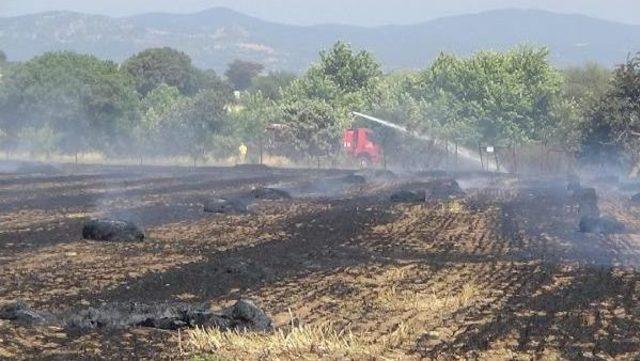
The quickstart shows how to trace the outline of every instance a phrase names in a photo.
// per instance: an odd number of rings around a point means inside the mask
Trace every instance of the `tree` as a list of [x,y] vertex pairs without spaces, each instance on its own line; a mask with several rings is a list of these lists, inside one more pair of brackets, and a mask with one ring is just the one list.
[[332,106],[324,101],[316,99],[305,99],[286,104],[282,107],[283,117],[283,122],[285,126],[283,134],[292,148],[286,156],[296,159],[303,159],[306,157],[314,157],[318,159],[321,157],[335,155],[339,149],[340,143],[337,141],[343,128],[340,123],[336,122],[336,115]]
[[576,155],[580,152],[584,141],[590,112],[598,102],[607,92],[611,85],[612,71],[595,63],[589,63],[582,66],[575,66],[567,68],[561,71],[562,81],[560,96],[555,98],[551,109],[554,123],[549,132],[549,138],[566,151]]
[[287,130],[285,134],[291,144],[295,144],[296,151],[302,156],[306,155],[316,157],[338,154],[341,133],[352,121],[351,112],[355,110],[367,111],[380,98],[379,85],[382,73],[378,64],[370,53],[364,51],[354,52],[350,46],[339,41],[331,49],[320,54],[320,62],[311,67],[304,76],[296,80],[284,91],[280,104],[283,114],[283,121]]
[[596,159],[602,161],[621,160],[621,150],[627,150],[628,160],[633,166],[632,175],[636,177],[640,169],[640,52],[629,58],[626,63],[619,66],[615,69],[610,88],[600,100],[592,109],[585,131],[585,139],[582,152],[583,158]]
[[137,98],[128,78],[119,72],[116,63],[100,60],[93,56],[81,55],[70,52],[56,52],[45,54],[13,68],[3,81],[4,95],[0,107],[0,121],[5,131],[15,136],[24,127],[47,127],[60,135],[59,149],[76,153],[83,150],[96,149],[107,151],[116,151],[128,146],[128,136],[137,119]]
[[0,51],[0,65],[6,63],[7,59],[6,55],[1,49]]
[[231,99],[230,94],[214,90],[206,90],[198,93],[192,98],[187,98],[162,117],[161,122],[162,139],[167,146],[168,150],[174,154],[185,154],[190,156],[195,164],[200,159],[204,159],[209,146],[217,146],[211,142],[215,135],[230,131],[228,127],[226,106]]
[[251,93],[242,99],[243,107],[231,114],[233,127],[234,137],[237,140],[236,145],[241,142],[246,143],[249,147],[249,156],[252,161],[258,161],[260,156],[265,149],[273,151],[277,149],[274,144],[269,142],[270,138],[267,135],[267,128],[272,124],[281,123],[283,118],[282,114],[282,110],[276,102],[264,96],[261,91],[256,93]]
[[467,59],[458,58],[452,55],[441,54],[428,69],[421,74],[416,89],[415,96],[426,103],[425,111],[428,116],[422,127],[427,130],[433,131],[450,139],[460,139],[469,144],[487,143],[503,147],[513,142],[525,142],[533,140],[548,141],[555,119],[551,116],[554,99],[559,95],[561,78],[548,61],[548,50],[522,47],[503,53],[482,51]]
[[380,69],[380,65],[376,62],[372,54],[366,51],[354,52],[350,45],[343,42],[338,42],[328,51],[324,51],[320,53],[320,60],[319,64],[310,70],[310,76],[324,76],[338,87],[343,92],[347,93],[364,92],[373,90],[382,73]]
[[204,70],[194,68],[194,72],[195,80],[194,85],[197,92],[205,90],[213,90],[223,92],[231,93],[232,91],[228,83],[219,77],[215,71],[210,69]]
[[228,65],[228,69],[226,70],[225,75],[232,86],[235,90],[240,90],[240,91],[248,89],[251,85],[254,78],[261,73],[264,68],[263,65],[258,63],[236,59]]
[[190,57],[184,53],[168,47],[145,50],[126,60],[122,65],[122,71],[129,75],[134,79],[136,89],[142,96],[146,96],[150,92],[161,84],[166,84],[178,88],[182,94],[189,95],[193,95],[199,90],[197,76],[197,71],[192,65]]
[[576,66],[565,69],[561,72],[564,80],[562,86],[563,96],[569,99],[574,100],[588,107],[598,100],[602,98],[610,88],[613,74],[611,70],[604,67],[596,63],[589,63],[582,66]]
[[168,114],[186,101],[186,97],[184,97],[176,87],[170,86],[165,84],[161,84],[149,93],[142,100],[140,106],[140,110],[142,114],[142,118],[133,131],[133,135],[136,141],[136,148],[140,162],[142,165],[143,155],[158,155],[170,153],[163,150],[165,147],[160,137],[161,122]]
[[253,79],[251,87],[249,89],[251,93],[255,93],[259,92],[266,98],[272,100],[279,100],[282,96],[282,92],[296,79],[296,75],[292,73],[282,72],[271,72],[267,75],[263,76],[259,76]]

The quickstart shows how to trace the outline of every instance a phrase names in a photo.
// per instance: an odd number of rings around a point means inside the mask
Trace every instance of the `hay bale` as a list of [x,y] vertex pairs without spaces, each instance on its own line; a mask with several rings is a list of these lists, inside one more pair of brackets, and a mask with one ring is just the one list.
[[572,194],[579,191],[582,187],[579,178],[575,177],[569,177],[566,189]]
[[205,201],[204,206],[204,212],[210,213],[223,214],[230,214],[245,213],[248,211],[247,206],[245,203],[239,200],[235,200],[216,198]]
[[191,305],[183,303],[163,303],[147,304],[132,302],[130,303],[110,303],[97,307],[93,307],[72,313],[63,318],[62,322],[65,328],[72,330],[115,329],[122,329],[132,327],[145,327],[169,330],[207,325],[213,325],[226,328],[228,322],[221,317],[210,312],[205,305]]
[[431,199],[443,200],[456,198],[457,197],[464,196],[464,193],[457,182],[453,179],[443,179],[441,180],[437,180],[427,183],[426,188],[426,198]]
[[618,184],[618,190],[632,192],[636,192],[640,191],[640,182],[626,182]]
[[418,171],[413,173],[416,177],[427,178],[437,178],[450,177],[450,175],[447,171],[441,170],[425,170],[421,171]]
[[410,203],[425,202],[426,198],[426,192],[423,190],[400,190],[391,194],[390,199],[392,202],[401,203]]
[[600,217],[584,216],[580,219],[579,226],[579,231],[583,233],[613,234],[618,233],[623,233],[625,230],[625,225],[613,218],[609,217]]
[[145,236],[143,230],[132,222],[123,220],[101,219],[94,219],[96,220],[91,220],[84,225],[82,232],[83,238],[91,240],[111,242],[139,242],[143,241]]
[[292,199],[291,195],[287,192],[283,190],[273,188],[261,187],[252,190],[249,194],[249,197],[254,199],[261,200],[285,200]]
[[348,184],[353,185],[365,185],[367,182],[365,177],[361,175],[353,174],[349,174],[338,179],[339,182]]
[[88,331],[96,329],[124,329],[134,327],[145,327],[169,330],[175,330],[183,328],[208,327],[214,327],[225,330],[246,330],[267,331],[272,328],[272,321],[263,311],[250,301],[246,300],[240,300],[230,307],[218,313],[212,312],[208,306],[203,304],[193,305],[182,303],[157,303],[147,304],[134,302],[122,303],[107,303],[100,306],[71,311],[61,315],[56,315],[35,311],[23,302],[19,301],[0,306],[0,319],[7,320],[29,326],[60,326],[70,331]]
[[0,306],[0,319],[12,321],[24,325],[40,325],[45,323],[49,320],[49,315],[32,310],[27,304],[19,300],[14,302],[10,302]]
[[397,175],[393,172],[389,170],[383,169],[368,169],[357,172],[357,175],[365,176],[365,179],[388,180],[396,179]]
[[225,312],[232,321],[231,328],[239,330],[246,330],[267,331],[272,329],[272,321],[265,313],[252,302],[248,300],[240,300]]
[[397,178],[398,176],[393,172],[389,170],[374,170],[372,176],[373,178],[385,180],[392,180]]
[[234,168],[239,170],[254,171],[269,171],[272,169],[268,166],[263,164],[236,164]]
[[21,162],[16,169],[16,173],[23,174],[41,174],[45,175],[58,174],[62,172],[55,166],[50,164],[38,162]]
[[578,215],[581,216],[595,217],[599,217],[600,213],[597,200],[597,194],[595,188],[581,188],[574,192],[575,203],[576,202],[578,206]]
[[619,176],[613,175],[600,175],[602,176],[597,176],[593,178],[593,182],[599,183],[602,184],[609,184],[616,185],[620,183],[620,179]]

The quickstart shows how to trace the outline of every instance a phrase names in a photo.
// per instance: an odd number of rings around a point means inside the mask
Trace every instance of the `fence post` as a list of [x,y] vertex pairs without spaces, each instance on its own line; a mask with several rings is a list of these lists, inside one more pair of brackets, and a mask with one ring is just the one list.
[[512,145],[512,150],[514,165],[514,172],[516,176],[518,173],[518,162],[516,149],[516,145],[514,142]]
[[456,140],[455,145],[455,169],[457,172],[458,168],[458,144]]

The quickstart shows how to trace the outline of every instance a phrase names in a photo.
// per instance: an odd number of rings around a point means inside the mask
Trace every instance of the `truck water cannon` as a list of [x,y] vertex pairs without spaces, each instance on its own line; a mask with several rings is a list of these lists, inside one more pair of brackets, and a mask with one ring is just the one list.
[[[427,142],[435,141],[436,139],[427,135],[421,134],[391,122],[358,112],[352,112],[353,116],[362,118],[395,130]],[[479,155],[465,147],[460,146],[448,141],[437,140],[436,144],[444,149],[455,149],[456,155],[478,165],[482,166],[482,160]],[[490,163],[483,165],[490,171],[497,171],[498,169],[496,165]]]

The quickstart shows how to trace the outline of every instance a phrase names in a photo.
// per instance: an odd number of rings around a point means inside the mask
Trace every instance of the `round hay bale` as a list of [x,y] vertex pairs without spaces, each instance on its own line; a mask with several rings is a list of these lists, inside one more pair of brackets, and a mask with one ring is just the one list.
[[251,198],[259,200],[285,200],[292,199],[291,195],[286,191],[274,188],[261,187],[252,190],[249,194]]
[[427,198],[441,200],[450,199],[465,195],[457,182],[453,179],[443,179],[441,180],[436,180],[428,183],[426,189],[426,194]]
[[246,213],[248,210],[247,205],[242,202],[238,200],[233,200],[217,198],[213,198],[205,201],[204,206],[204,212],[209,213],[223,214]]
[[625,227],[622,223],[611,217],[600,217],[584,216],[580,219],[579,226],[579,231],[583,233],[611,234],[622,233],[625,231]]
[[338,179],[340,182],[352,185],[363,185],[367,183],[366,179],[364,176],[355,174],[350,174],[345,176]]
[[252,302],[248,300],[240,300],[228,310],[227,314],[233,319],[234,326],[233,328],[240,330],[248,329],[246,330],[267,331],[272,329],[272,320],[266,315],[264,311],[259,308]]
[[144,232],[142,229],[132,222],[123,220],[101,219],[94,219],[85,224],[82,231],[83,238],[91,240],[111,242],[139,242],[143,241],[145,237]]
[[236,164],[234,168],[239,170],[254,171],[268,171],[272,169],[268,166],[263,164]]
[[413,173],[416,177],[427,178],[437,178],[450,177],[449,173],[443,170],[424,170],[422,171],[418,171]]
[[574,197],[576,202],[578,206],[578,214],[581,216],[595,217],[599,217],[600,213],[598,205],[596,189],[592,188],[581,188],[574,192]]
[[50,316],[31,309],[27,304],[19,300],[1,305],[0,306],[0,319],[12,321],[24,325],[38,325],[46,323],[49,317]]
[[392,202],[401,203],[410,203],[425,202],[426,198],[426,192],[422,190],[400,190],[391,194],[390,199]]

